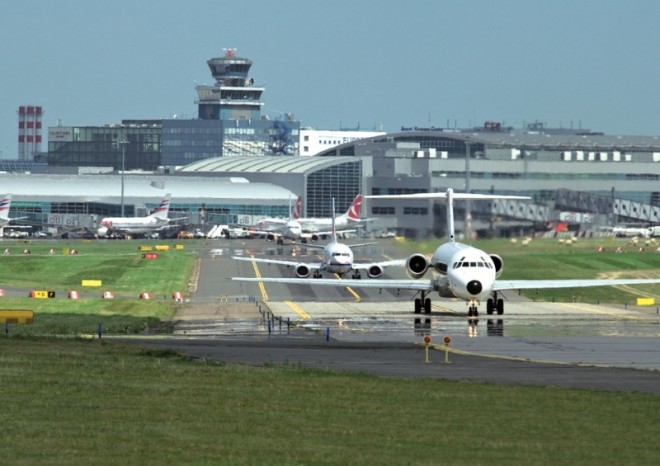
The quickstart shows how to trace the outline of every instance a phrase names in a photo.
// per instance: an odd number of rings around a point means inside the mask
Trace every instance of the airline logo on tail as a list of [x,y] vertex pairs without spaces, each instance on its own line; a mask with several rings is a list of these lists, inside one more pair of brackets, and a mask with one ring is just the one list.
[[1,201],[0,202],[0,217],[3,218],[8,218],[9,209],[10,209],[11,200],[11,196],[12,195],[8,194],[3,196]]
[[152,213],[150,216],[160,218],[167,218],[170,206],[170,195],[168,194],[160,203]]
[[297,220],[301,218],[302,212],[302,195],[298,195],[296,202],[292,210],[291,215],[292,218]]
[[358,195],[354,200],[349,208],[348,212],[347,214],[349,219],[356,221],[358,221],[361,210],[362,199],[363,199],[362,195]]

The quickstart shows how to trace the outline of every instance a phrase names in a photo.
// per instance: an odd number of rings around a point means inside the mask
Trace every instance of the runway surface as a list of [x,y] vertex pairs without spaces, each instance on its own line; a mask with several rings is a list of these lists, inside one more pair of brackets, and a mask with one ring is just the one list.
[[[316,251],[295,246],[278,247],[261,240],[226,240],[210,244],[201,261],[197,288],[187,309],[180,317],[174,337],[143,340],[144,344],[174,346],[195,356],[248,364],[287,363],[344,371],[357,371],[396,377],[426,377],[517,384],[550,385],[605,390],[635,391],[660,394],[660,317],[655,307],[600,306],[578,303],[539,303],[526,300],[514,293],[505,294],[505,312],[503,316],[486,316],[484,310],[478,319],[468,319],[465,303],[436,298],[431,315],[416,315],[412,313],[414,292],[371,289],[352,289],[303,285],[265,284],[230,281],[231,276],[293,276],[292,268],[231,260],[232,255],[286,258],[303,261],[318,261]],[[381,240],[377,245],[355,250],[356,261],[376,261],[402,257],[392,240]],[[386,269],[386,278],[401,278],[406,274],[400,269]],[[423,340],[426,336],[431,338],[428,363]],[[443,343],[446,337],[452,339],[448,346]]]

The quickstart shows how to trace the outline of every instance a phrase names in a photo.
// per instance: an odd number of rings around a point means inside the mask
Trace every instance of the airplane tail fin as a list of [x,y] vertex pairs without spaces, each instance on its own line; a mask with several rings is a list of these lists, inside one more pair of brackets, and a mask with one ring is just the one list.
[[291,217],[296,220],[300,219],[302,215],[302,195],[299,195],[294,206],[291,211]]
[[167,219],[169,214],[170,202],[171,194],[167,193],[155,210],[149,216],[160,219]]
[[4,194],[6,195],[1,196],[0,203],[0,219],[4,219],[5,220],[9,219],[9,213],[11,202],[12,195],[10,194]]
[[361,212],[362,202],[363,198],[361,194],[358,194],[350,206],[346,214],[347,218],[353,221],[359,221],[359,217]]
[[331,228],[332,236],[332,241],[336,243],[337,242],[336,223],[335,203],[335,199],[333,197],[332,200],[332,230]]
[[495,195],[464,193],[454,193],[452,188],[448,188],[446,192],[426,193],[405,194],[397,195],[379,195],[365,196],[365,198],[384,199],[406,199],[425,200],[444,199],[447,203],[447,236],[450,241],[454,241],[455,238],[453,200],[496,200],[500,199],[519,200],[528,200],[532,198],[526,196],[504,195]]

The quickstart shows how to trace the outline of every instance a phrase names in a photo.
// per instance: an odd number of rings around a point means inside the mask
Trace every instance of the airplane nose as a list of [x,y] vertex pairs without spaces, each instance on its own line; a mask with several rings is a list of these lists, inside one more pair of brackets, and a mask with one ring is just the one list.
[[482,292],[483,287],[480,281],[477,280],[473,280],[469,282],[468,283],[466,287],[468,292],[473,295],[477,295]]

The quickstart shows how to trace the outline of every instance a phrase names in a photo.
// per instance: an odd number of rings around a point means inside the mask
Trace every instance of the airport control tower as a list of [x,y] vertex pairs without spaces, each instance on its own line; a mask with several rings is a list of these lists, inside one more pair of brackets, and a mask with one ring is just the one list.
[[235,56],[235,49],[225,49],[225,56],[208,59],[207,63],[216,82],[213,86],[204,85],[196,86],[198,97],[198,115],[200,119],[209,120],[259,120],[261,116],[261,108],[263,104],[260,99],[265,88],[254,86],[254,80],[248,76],[252,64],[251,60]]

